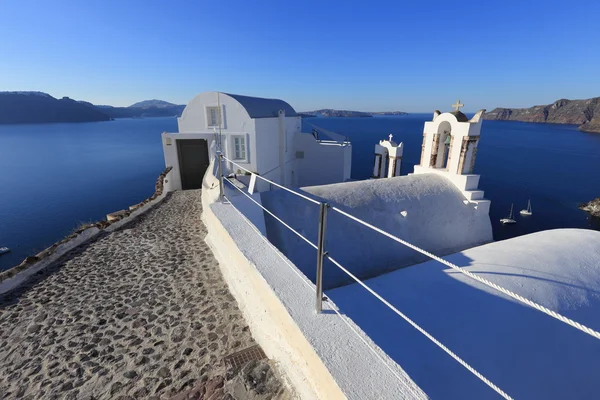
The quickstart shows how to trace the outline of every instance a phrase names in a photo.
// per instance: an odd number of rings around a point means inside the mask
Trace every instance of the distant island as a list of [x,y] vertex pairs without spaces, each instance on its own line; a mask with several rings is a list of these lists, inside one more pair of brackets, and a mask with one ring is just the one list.
[[579,125],[579,130],[587,132],[593,132],[600,133],[600,97],[590,98],[592,99],[576,100],[560,99],[549,105],[540,105],[529,108],[497,108],[484,114],[484,119],[491,120],[506,120],[528,122],[568,124]]
[[83,101],[78,101],[65,97],[57,99],[46,93],[29,91],[21,91],[17,92],[0,92],[0,124],[20,124],[66,122],[89,122],[106,121],[116,118],[151,117],[180,116],[186,106],[177,105],[160,100],[148,100],[136,103],[128,107],[118,107],[98,105]]
[[319,110],[304,112],[298,114],[304,117],[368,117],[372,117],[376,115],[406,115],[407,113],[399,111],[383,112],[367,112],[346,110],[326,109],[319,109]]
[[139,102],[127,107],[116,107],[100,105],[99,106],[95,106],[112,118],[152,117],[182,116],[181,115],[186,105],[176,105],[165,101],[153,99],[155,100],[147,100]]

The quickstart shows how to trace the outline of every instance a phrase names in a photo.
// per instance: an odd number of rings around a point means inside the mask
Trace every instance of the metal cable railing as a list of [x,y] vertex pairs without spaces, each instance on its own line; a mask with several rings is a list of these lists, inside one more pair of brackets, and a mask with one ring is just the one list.
[[334,259],[326,254],[326,258],[339,268],[389,308],[416,329],[427,338],[447,353],[465,368],[507,400],[512,398],[466,362],[420,326],[390,303],[384,298],[350,272]]
[[[415,392],[415,388],[406,383],[406,378],[402,378],[390,365],[390,363],[385,361],[381,355],[350,323],[332,303],[328,303],[328,306],[357,337],[360,341],[364,343],[372,354],[388,369],[405,389],[413,394],[414,398],[421,398],[424,396]],[[314,284],[308,280],[296,266],[290,263],[281,253],[274,244],[271,243],[246,216],[232,204],[230,200],[225,195],[225,199],[231,204],[233,209],[237,212],[240,217],[261,239],[264,242],[274,250],[274,252],[283,262],[300,280],[304,284],[312,291],[316,293],[316,288]],[[314,248],[315,246],[311,243]]]
[[569,318],[547,308],[505,288],[477,275],[427,251],[397,237],[358,218],[348,213],[343,211],[336,207],[332,207],[332,210],[341,214],[391,239],[433,259],[481,283],[502,293],[550,316],[600,340],[600,332],[594,330]]
[[320,202],[300,193],[294,191],[282,185],[265,178],[255,173],[240,165],[234,161],[229,159],[221,154],[221,158],[244,171],[254,175],[258,178],[271,184],[281,189],[285,190],[298,196],[306,200],[315,204],[321,204]]
[[229,179],[224,177],[223,179],[228,182],[236,189],[244,195],[251,201],[257,205],[283,225],[300,238],[314,248],[317,249],[317,246],[315,245],[302,235],[282,220],[270,211],[268,210],[241,189],[236,185]]
[[307,196],[285,187],[250,171],[219,153],[220,159],[225,160],[269,183],[287,191],[299,197],[319,205],[319,226],[317,244],[313,243],[263,206],[221,174],[221,198],[223,198],[223,180],[227,181],[241,193],[312,247],[317,250],[316,298],[316,306],[318,314],[322,311],[323,291],[323,281],[322,276],[323,262],[325,258],[374,296],[389,308],[453,358],[460,364],[478,378],[503,397],[507,399],[511,397],[447,347],[395,307],[384,298],[359,279],[333,258],[325,250],[325,239],[327,215],[328,208],[393,240],[449,267],[479,282],[531,307],[596,338],[600,340],[600,333],[590,328],[496,284],[395,236],[356,217],[336,207],[332,207],[326,203],[317,201]]
[[[326,226],[326,220],[328,204],[309,199],[314,203],[319,204],[319,225],[318,244],[316,245],[298,232],[258,202],[228,178],[221,176],[221,186],[225,180],[234,188],[247,198],[266,212],[304,241],[317,250],[317,265],[316,288],[314,289],[316,293],[316,304],[318,313],[322,312],[323,290],[323,284],[322,274],[323,260],[326,258],[366,289],[394,312],[405,320],[426,337],[452,357],[464,367],[498,393],[506,399],[512,399],[506,393],[453,352],[411,319],[402,313],[390,303],[374,291],[352,274],[345,268],[331,257],[324,250],[324,242]],[[282,188],[287,191],[302,198],[308,197],[288,188]],[[249,171],[234,162],[221,155],[219,156],[244,170]],[[273,184],[273,182],[256,174],[256,177]],[[405,384],[395,372],[394,374],[399,380]],[[353,332],[360,337],[357,331],[352,329]],[[337,314],[341,316],[337,310],[332,307]],[[223,186],[220,193],[224,193]],[[374,349],[370,349],[377,354]],[[226,198],[223,194],[222,199]],[[276,186],[281,187],[278,183]],[[240,211],[236,209],[242,215]]]

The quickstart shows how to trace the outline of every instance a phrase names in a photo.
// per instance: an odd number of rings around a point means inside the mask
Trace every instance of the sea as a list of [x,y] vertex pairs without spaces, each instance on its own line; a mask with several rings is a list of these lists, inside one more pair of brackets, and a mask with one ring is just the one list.
[[[163,131],[176,132],[178,120],[171,118],[120,119],[105,122],[22,125],[0,125],[0,247],[8,246],[13,251],[0,256],[0,270],[8,269],[63,238],[82,224],[105,219],[107,213],[127,208],[152,195],[157,177],[165,167],[160,136]],[[496,241],[543,230],[561,228],[579,228],[600,230],[600,222],[577,208],[582,203],[600,196],[600,134],[579,132],[576,126],[484,120],[474,172],[481,175],[479,187],[491,201],[490,216]],[[432,114],[410,114],[401,116],[379,116],[371,118],[309,118],[310,123],[348,137],[352,143],[352,179],[367,179],[372,174],[374,145],[392,134],[394,140],[405,142],[402,175],[412,172],[412,166],[419,163],[424,122],[431,119]],[[507,216],[513,203],[517,225],[502,225],[499,220]],[[529,199],[532,204],[533,216],[519,216],[519,210],[526,208]],[[304,131],[310,132],[312,126],[304,124]]]

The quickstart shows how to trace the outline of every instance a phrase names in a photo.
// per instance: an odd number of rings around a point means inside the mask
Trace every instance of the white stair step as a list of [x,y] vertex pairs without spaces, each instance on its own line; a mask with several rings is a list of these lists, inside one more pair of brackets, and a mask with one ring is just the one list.
[[480,190],[467,190],[469,191],[464,191],[463,193],[467,199],[471,201],[474,200],[480,200],[484,198],[484,191]]

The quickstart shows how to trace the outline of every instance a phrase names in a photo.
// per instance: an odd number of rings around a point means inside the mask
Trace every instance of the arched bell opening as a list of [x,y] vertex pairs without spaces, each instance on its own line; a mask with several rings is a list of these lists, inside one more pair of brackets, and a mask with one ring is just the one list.
[[438,140],[436,152],[437,156],[435,162],[434,168],[439,169],[445,169],[448,167],[450,159],[452,141],[453,137],[451,124],[447,121],[442,121],[438,127]]

